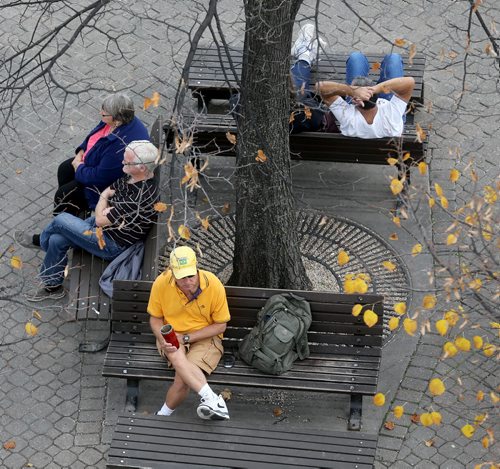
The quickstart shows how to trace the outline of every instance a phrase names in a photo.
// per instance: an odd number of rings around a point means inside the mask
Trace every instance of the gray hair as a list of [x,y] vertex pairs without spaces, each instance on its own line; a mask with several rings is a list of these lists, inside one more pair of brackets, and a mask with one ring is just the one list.
[[134,154],[134,158],[135,162],[143,164],[149,172],[153,173],[157,165],[157,161],[159,155],[157,147],[149,141],[145,140],[136,140],[128,144],[125,151],[130,151]]
[[102,110],[106,113],[111,115],[114,120],[119,121],[123,124],[128,124],[133,120],[134,116],[134,105],[132,100],[126,95],[122,93],[115,93],[105,98],[102,104]]

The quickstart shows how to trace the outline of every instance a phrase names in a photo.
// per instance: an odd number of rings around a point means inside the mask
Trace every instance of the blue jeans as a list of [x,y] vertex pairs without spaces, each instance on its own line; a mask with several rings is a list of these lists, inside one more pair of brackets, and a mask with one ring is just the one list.
[[[90,217],[84,220],[67,213],[61,213],[55,217],[51,223],[43,230],[40,236],[40,244],[46,254],[40,270],[40,276],[45,286],[56,286],[61,285],[64,279],[64,271],[67,264],[67,252],[69,248],[78,247],[96,256],[106,260],[112,260],[127,248],[119,245],[111,238],[105,234],[103,236],[106,244],[103,250],[99,248],[97,238],[95,234],[95,217]],[[89,235],[83,233],[87,231],[93,232]]]
[[[346,80],[347,84],[351,84],[354,78],[361,76],[367,77],[369,73],[370,67],[369,63],[365,55],[359,51],[351,53],[346,62]],[[377,83],[381,83],[390,79],[404,76],[403,63],[401,56],[396,53],[392,53],[385,56],[381,64],[380,71],[380,76]],[[393,97],[393,93],[380,93],[379,97],[389,100]]]
[[295,100],[300,103],[309,108],[311,112],[311,117],[307,119],[303,112],[296,112],[294,121],[290,127],[291,133],[298,133],[304,131],[316,131],[320,129],[322,125],[324,115],[320,108],[318,101],[316,101],[314,93],[310,91],[311,75],[311,65],[306,61],[300,60],[295,62],[291,69],[291,75],[295,91]]

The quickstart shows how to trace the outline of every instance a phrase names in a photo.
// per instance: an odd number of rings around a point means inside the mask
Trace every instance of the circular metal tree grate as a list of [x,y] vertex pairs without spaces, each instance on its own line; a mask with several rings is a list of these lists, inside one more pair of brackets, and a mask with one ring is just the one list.
[[[394,303],[410,301],[410,278],[405,264],[387,243],[373,231],[353,221],[339,217],[328,217],[313,211],[298,211],[298,227],[301,252],[306,270],[315,290],[341,292],[344,279],[347,274],[364,273],[370,275],[369,293],[384,295],[384,339],[386,344],[393,335],[388,328],[389,319],[396,314],[393,309]],[[203,255],[198,258],[199,267],[215,273],[225,284],[232,273],[232,259],[234,247],[235,223],[234,215],[211,220],[209,230],[193,229],[189,243],[193,248],[199,247]],[[338,266],[337,257],[340,250],[346,251],[350,259],[344,266]],[[393,271],[389,271],[381,264],[385,261],[390,261],[396,266]],[[160,260],[165,264],[169,256]]]

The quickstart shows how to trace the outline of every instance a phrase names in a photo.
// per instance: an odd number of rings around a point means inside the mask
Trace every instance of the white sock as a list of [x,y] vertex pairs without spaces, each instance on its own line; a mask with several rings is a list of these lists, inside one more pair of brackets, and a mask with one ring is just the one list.
[[164,403],[162,407],[157,413],[157,415],[169,416],[173,413],[175,409],[171,409]]
[[198,393],[201,398],[205,400],[217,399],[217,395],[215,394],[207,383],[202,387]]

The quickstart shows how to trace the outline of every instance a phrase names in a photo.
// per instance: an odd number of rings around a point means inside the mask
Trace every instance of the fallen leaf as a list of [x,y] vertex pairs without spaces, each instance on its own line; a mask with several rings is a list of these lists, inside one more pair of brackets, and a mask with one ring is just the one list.
[[318,225],[318,226],[322,226],[326,224],[328,222],[328,218],[325,216],[323,216],[320,221]]
[[409,50],[409,64],[411,65],[413,64],[413,60],[416,54],[417,50],[416,44],[411,43]]
[[17,269],[21,269],[23,265],[22,259],[18,256],[13,256],[10,261],[10,264],[13,268]]
[[448,200],[445,196],[441,196],[440,198],[440,202],[441,206],[445,209],[447,209],[449,205]]
[[445,354],[443,358],[452,357],[454,357],[458,352],[458,350],[455,345],[451,342],[447,342],[443,345],[443,349]]
[[373,402],[375,406],[383,406],[385,403],[385,395],[382,393],[376,393],[373,398]]
[[395,427],[395,423],[391,421],[386,421],[384,424],[384,428],[390,431],[391,429],[392,431]]
[[419,423],[420,421],[420,417],[417,413],[413,413],[410,417],[411,422],[415,423]]
[[418,123],[415,125],[416,139],[419,143],[423,143],[426,140],[427,136],[427,135],[424,129]]
[[283,414],[283,410],[279,407],[275,407],[273,410],[273,415],[276,417],[278,417],[282,415]]
[[441,184],[435,183],[434,186],[436,194],[440,197],[443,196],[443,191],[440,185]]
[[191,237],[189,228],[182,224],[178,227],[178,233],[181,238],[187,240]]
[[440,319],[442,320],[438,320],[435,325],[436,329],[441,336],[447,335],[446,334],[448,330],[449,324],[445,319]]
[[144,98],[143,110],[147,110],[152,104],[154,107],[158,107],[160,99],[160,94],[157,92],[153,92],[152,96],[153,97],[149,98],[148,97]]
[[225,401],[227,401],[231,400],[232,395],[232,391],[228,388],[224,388],[222,392],[220,394],[224,400]]
[[403,327],[406,333],[412,336],[413,336],[417,329],[417,322],[414,320],[409,318],[405,318],[403,322]]
[[449,233],[447,237],[446,244],[449,246],[457,243],[458,239],[456,235],[452,233]]
[[390,331],[392,331],[398,328],[399,324],[399,320],[400,321],[398,317],[391,317],[388,323],[388,328],[389,326]]
[[392,233],[389,237],[390,240],[394,241],[399,239],[397,234],[396,233]]
[[340,267],[348,263],[350,259],[349,256],[346,251],[342,250],[340,250],[337,257],[337,261]]
[[429,440],[425,440],[424,444],[428,447],[430,447],[434,446],[434,440],[430,439]]
[[460,177],[461,174],[460,173],[457,169],[451,169],[449,177],[451,182],[457,182]]
[[26,332],[29,336],[33,336],[37,335],[38,331],[38,329],[33,323],[29,322],[27,322],[25,326],[25,330]]
[[363,316],[363,320],[366,325],[371,328],[372,327],[378,322],[378,315],[373,311],[369,309],[364,312]]
[[470,351],[471,349],[471,343],[469,340],[464,337],[460,337],[462,336],[455,338],[455,345],[457,348],[458,349],[462,351]]
[[475,432],[475,427],[469,424],[465,424],[461,429],[462,434],[468,438],[471,438]]
[[403,47],[406,43],[407,41],[404,39],[402,38],[398,38],[394,40],[394,45],[398,47]]
[[418,165],[418,169],[420,174],[423,175],[427,174],[428,168],[427,163],[423,162],[420,162]]
[[393,272],[397,267],[395,264],[390,261],[383,261],[382,264],[384,268],[391,272]]
[[437,299],[435,295],[431,294],[429,295],[425,295],[423,299],[422,304],[423,308],[429,310],[429,309],[433,309],[436,305],[437,303]]
[[419,254],[421,253],[422,249],[422,245],[419,243],[418,243],[414,245],[411,252],[412,256],[415,257]]
[[9,440],[3,444],[4,449],[8,450],[15,449],[16,445],[15,441],[13,440]]
[[33,316],[34,317],[39,320],[42,320],[42,317],[38,311],[34,310],[32,314]]
[[397,225],[399,227],[401,227],[401,222],[400,217],[396,216],[395,215],[392,219],[393,223]]
[[18,169],[14,172],[19,175],[20,173],[21,175],[23,171],[20,169]]
[[405,314],[407,309],[406,304],[405,302],[400,302],[395,304],[394,305],[394,310],[398,315],[402,315]]
[[398,418],[398,419],[402,417],[404,413],[404,407],[402,406],[395,406],[393,410],[393,413],[396,418]]
[[420,416],[420,423],[424,426],[431,426],[433,423],[433,421],[430,413],[422,413]]

